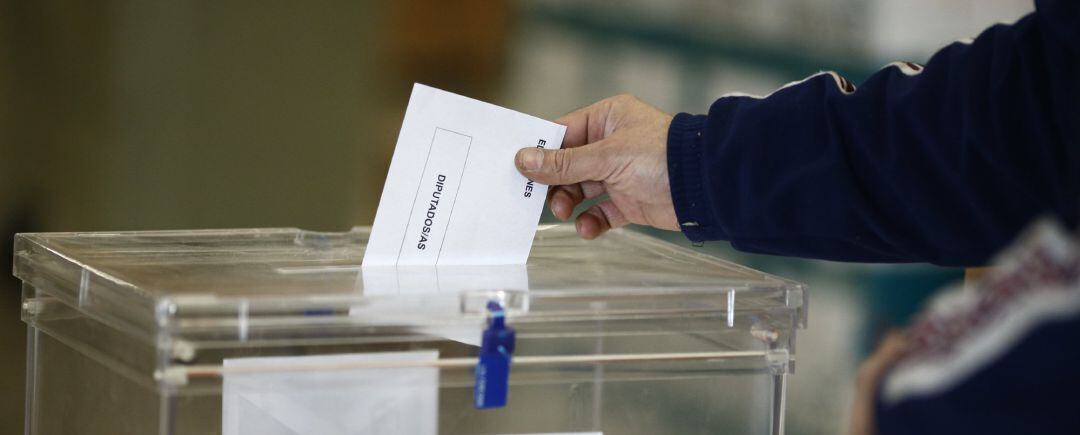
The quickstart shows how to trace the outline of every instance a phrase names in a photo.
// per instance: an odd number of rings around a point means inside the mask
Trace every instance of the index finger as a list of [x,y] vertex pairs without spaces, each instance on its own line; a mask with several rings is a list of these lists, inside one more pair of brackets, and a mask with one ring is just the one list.
[[606,99],[576,110],[556,119],[554,122],[567,127],[562,146],[564,148],[578,147],[595,142],[604,138],[605,125],[610,106]]

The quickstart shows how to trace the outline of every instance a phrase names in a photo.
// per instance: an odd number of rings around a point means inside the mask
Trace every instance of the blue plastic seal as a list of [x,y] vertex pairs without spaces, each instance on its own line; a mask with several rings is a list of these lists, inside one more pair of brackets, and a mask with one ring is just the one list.
[[477,409],[498,408],[506,405],[508,393],[508,382],[512,352],[514,351],[515,331],[505,325],[505,312],[500,304],[491,300],[487,306],[490,316],[482,336],[482,342],[475,374],[474,404]]

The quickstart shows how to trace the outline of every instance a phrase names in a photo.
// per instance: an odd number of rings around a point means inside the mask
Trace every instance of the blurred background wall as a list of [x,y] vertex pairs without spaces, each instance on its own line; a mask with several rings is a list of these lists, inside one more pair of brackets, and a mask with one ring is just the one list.
[[[780,85],[824,69],[836,70],[857,82],[891,60],[925,61],[938,48],[999,21],[1012,21],[1033,8],[1028,0],[864,0],[482,1],[102,1],[92,2],[0,0],[0,252],[9,266],[14,232],[285,226],[334,231],[371,223],[411,84],[421,82],[549,118],[622,91],[636,94],[668,111],[704,112],[715,97],[733,91],[765,94]],[[901,322],[940,284],[958,277],[957,272],[921,266],[851,265],[744,255],[718,243],[701,249],[811,284],[811,326],[800,343],[800,364],[790,393],[789,433],[837,433],[844,422],[853,369],[879,329]],[[0,433],[18,433],[22,425],[23,336],[17,284],[8,271],[0,274]],[[687,243],[677,234],[655,233],[678,243]]]

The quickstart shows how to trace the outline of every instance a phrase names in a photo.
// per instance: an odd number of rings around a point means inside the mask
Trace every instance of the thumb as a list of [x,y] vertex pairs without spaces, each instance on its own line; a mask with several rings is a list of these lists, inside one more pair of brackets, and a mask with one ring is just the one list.
[[524,148],[518,151],[515,159],[515,163],[519,171],[528,178],[537,182],[550,185],[567,185],[589,180],[602,181],[606,168],[609,164],[601,143],[597,142],[586,146],[562,149],[549,150],[537,148]]

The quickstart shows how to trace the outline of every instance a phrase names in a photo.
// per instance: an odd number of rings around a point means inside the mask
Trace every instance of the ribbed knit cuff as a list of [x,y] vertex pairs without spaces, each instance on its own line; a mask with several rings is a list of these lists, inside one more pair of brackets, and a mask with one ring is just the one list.
[[717,229],[709,211],[702,163],[703,159],[704,130],[707,117],[703,115],[692,115],[685,113],[680,113],[673,118],[668,131],[667,158],[669,182],[675,211],[681,230],[686,237],[694,242],[717,239]]

